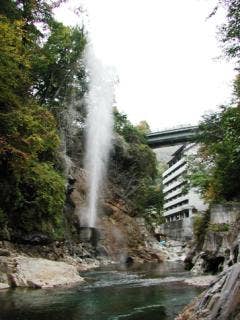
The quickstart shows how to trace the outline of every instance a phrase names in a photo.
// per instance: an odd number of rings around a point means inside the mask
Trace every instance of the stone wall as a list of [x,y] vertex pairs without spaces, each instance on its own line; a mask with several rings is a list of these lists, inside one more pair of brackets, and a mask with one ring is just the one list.
[[221,204],[213,205],[211,208],[211,210],[210,223],[215,224],[220,224],[224,223],[229,224],[235,223],[239,216],[240,210],[240,203],[232,203],[228,204]]
[[159,232],[166,235],[167,237],[171,239],[180,241],[184,241],[192,239],[193,235],[193,217],[189,217],[182,220],[178,220],[167,223],[164,224],[159,227]]

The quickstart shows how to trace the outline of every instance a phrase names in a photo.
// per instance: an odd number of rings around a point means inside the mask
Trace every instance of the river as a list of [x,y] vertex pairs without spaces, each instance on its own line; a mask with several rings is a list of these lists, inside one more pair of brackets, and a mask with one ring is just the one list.
[[203,289],[187,285],[179,280],[190,276],[188,272],[184,271],[182,263],[169,263],[159,264],[147,264],[128,267],[118,266],[112,266],[86,272],[82,274],[86,279],[86,283],[74,288],[36,290],[22,289],[12,289],[4,292],[0,292],[0,320],[115,320],[172,320],[191,299],[201,292]]

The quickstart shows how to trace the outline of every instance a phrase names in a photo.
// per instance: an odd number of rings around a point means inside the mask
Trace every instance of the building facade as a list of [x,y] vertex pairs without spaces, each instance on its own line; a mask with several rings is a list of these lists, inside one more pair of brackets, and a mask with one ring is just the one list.
[[198,190],[190,189],[187,193],[185,189],[186,185],[187,161],[189,156],[194,156],[197,152],[198,148],[197,144],[193,143],[188,143],[190,144],[181,145],[174,153],[168,163],[168,168],[163,174],[163,182],[164,204],[164,214],[166,221],[166,223],[170,223],[174,221],[183,220],[192,217],[194,213],[206,211],[207,206],[200,197]]

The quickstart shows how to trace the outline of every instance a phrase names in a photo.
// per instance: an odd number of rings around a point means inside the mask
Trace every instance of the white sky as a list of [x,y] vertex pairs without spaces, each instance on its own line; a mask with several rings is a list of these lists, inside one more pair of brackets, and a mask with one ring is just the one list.
[[218,25],[224,20],[222,11],[210,19],[206,19],[214,7],[215,0],[110,0],[70,0],[55,12],[57,19],[71,25],[79,23],[79,18],[72,12],[82,3],[88,14],[88,26],[96,54],[105,64],[111,65],[115,68],[119,78],[119,83],[116,90],[116,97],[118,109],[126,113],[131,121],[135,124],[145,119],[149,124],[152,130],[162,129],[184,124],[196,124],[207,110],[215,110],[218,105],[228,102],[231,96],[232,88],[232,81],[234,76],[233,65],[221,58],[222,53],[216,34]]

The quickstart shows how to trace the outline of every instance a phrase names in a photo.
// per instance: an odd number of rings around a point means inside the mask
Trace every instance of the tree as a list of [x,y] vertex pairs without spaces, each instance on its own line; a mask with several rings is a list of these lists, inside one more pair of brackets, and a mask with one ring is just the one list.
[[227,12],[226,17],[226,21],[221,27],[221,35],[222,35],[221,39],[222,41],[225,45],[225,50],[226,54],[232,58],[237,58],[239,64],[240,60],[240,19],[239,15],[240,9],[240,1],[238,0],[222,0],[218,3],[226,8]]
[[[57,64],[59,52],[55,53],[49,43],[53,42],[54,34],[57,42],[57,34],[66,33],[68,40],[72,41],[67,48],[67,42],[62,43],[61,59],[66,61],[65,65],[73,61],[74,51],[68,61],[70,44],[83,47],[84,43],[74,43],[83,35],[74,30],[66,28],[54,22],[51,13],[51,9],[47,1],[3,1],[0,6],[2,14],[0,18],[0,142],[0,184],[1,188],[0,201],[0,229],[1,237],[9,240],[18,238],[19,233],[23,235],[32,232],[43,232],[52,237],[63,235],[63,217],[62,212],[65,200],[65,180],[57,168],[58,157],[59,139],[56,119],[50,111],[52,100],[40,93],[38,80],[42,82],[47,73],[44,73],[40,62],[43,56],[50,57],[52,66]],[[50,36],[45,47],[41,45],[40,38],[43,36],[36,26],[37,21],[43,23],[46,27],[57,26],[50,31]],[[69,36],[76,32],[73,38]]]
[[25,103],[25,99],[28,95],[28,91],[30,84],[29,74],[30,62],[28,52],[22,44],[22,40],[24,33],[23,28],[24,22],[21,20],[17,20],[12,22],[3,16],[0,16],[0,45],[1,43],[0,52],[0,62],[1,60],[0,69],[0,107],[2,111],[6,111]]
[[[192,163],[191,168],[190,183],[194,186],[199,187],[204,197],[208,200],[212,201],[227,200],[239,200],[240,196],[240,147],[239,149],[240,141],[240,76],[238,74],[234,82],[234,93],[236,106],[224,106],[218,112],[212,113],[205,117],[200,125],[198,141],[202,144],[199,154],[199,159],[195,159]],[[226,22],[220,27],[221,35],[221,40],[224,45],[226,56],[235,59],[236,63],[236,69],[239,70],[240,56],[240,0],[219,0],[219,4],[224,6],[226,10]],[[218,10],[216,9],[213,14]]]
[[132,215],[144,216],[148,221],[152,213],[160,216],[162,207],[162,194],[159,182],[157,179],[158,177],[157,163],[155,155],[146,142],[146,138],[142,131],[132,125],[125,114],[122,114],[115,110],[115,139],[114,148],[112,152],[110,166],[110,176],[113,183],[118,188],[115,188],[115,198],[124,200],[130,209]]
[[57,115],[57,112],[68,102],[73,93],[78,95],[82,98],[87,89],[86,86],[85,67],[82,61],[83,53],[86,43],[86,37],[84,33],[84,30],[77,27],[73,28],[67,27],[61,23],[51,20],[49,25],[50,31],[50,35],[43,47],[38,47],[38,55],[36,55],[33,61],[33,65],[32,76],[34,80],[34,87],[36,94],[35,94],[40,103],[45,105]]
[[190,179],[192,185],[200,188],[205,198],[212,201],[227,200],[227,201],[240,199],[240,128],[240,109],[237,107],[223,107],[220,111],[207,115],[199,126],[199,131],[198,142],[202,144],[199,154],[200,158],[194,161],[192,165]]
[[146,137],[145,133],[138,129],[138,127],[133,126],[131,122],[127,119],[127,115],[123,113],[119,113],[117,109],[115,109],[114,112],[114,120],[115,118],[114,124],[114,128],[117,133],[124,137],[125,141],[129,143],[136,143],[140,144],[141,143],[146,144]]
[[234,91],[235,101],[238,107],[240,107],[240,74],[238,74],[235,79],[234,84]]
[[150,133],[151,129],[150,131],[150,127],[148,123],[146,122],[148,121],[142,120],[144,121],[140,121],[140,122],[137,126],[138,130],[144,134],[146,135],[146,134]]
[[[240,10],[240,0],[219,0],[219,5],[223,5],[226,10],[226,20],[224,24],[220,28],[221,41],[224,46],[225,55],[232,59],[236,62],[236,69],[239,73],[240,67],[240,18],[239,14]],[[235,101],[240,107],[240,75],[238,74],[234,81],[234,93]]]

